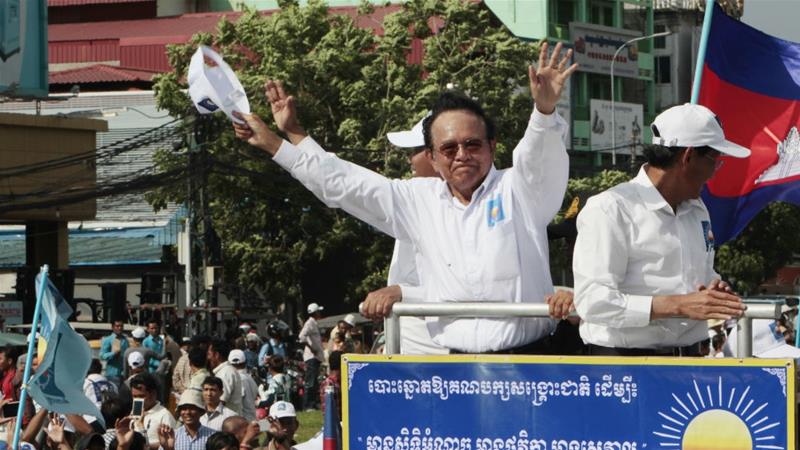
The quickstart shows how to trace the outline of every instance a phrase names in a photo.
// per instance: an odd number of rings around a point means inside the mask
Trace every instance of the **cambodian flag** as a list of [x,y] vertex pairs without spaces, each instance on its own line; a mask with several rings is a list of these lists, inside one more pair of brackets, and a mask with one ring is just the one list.
[[715,3],[698,102],[713,111],[720,120],[727,139],[752,150],[751,158],[740,159],[725,157],[724,163],[704,189],[703,199],[710,212],[715,241],[720,244],[736,237],[769,202],[782,201],[800,205],[800,136],[797,128],[800,121],[800,44],[787,41],[771,36],[729,17]]
[[337,404],[334,398],[334,393],[332,388],[325,391],[325,411],[323,431],[323,450],[341,450],[341,427],[338,415]]

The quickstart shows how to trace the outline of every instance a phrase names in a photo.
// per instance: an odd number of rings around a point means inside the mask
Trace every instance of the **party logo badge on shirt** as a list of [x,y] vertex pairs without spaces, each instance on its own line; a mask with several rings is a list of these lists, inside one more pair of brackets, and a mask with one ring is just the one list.
[[715,241],[713,231],[711,227],[710,221],[704,220],[701,222],[706,249],[707,252],[714,250],[715,246]]
[[490,229],[497,224],[505,219],[505,216],[502,203],[502,194],[497,194],[495,198],[491,199],[487,202],[487,223]]

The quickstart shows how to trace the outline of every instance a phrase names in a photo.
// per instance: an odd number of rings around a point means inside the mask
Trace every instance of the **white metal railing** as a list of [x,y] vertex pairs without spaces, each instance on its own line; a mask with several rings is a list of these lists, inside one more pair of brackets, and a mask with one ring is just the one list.
[[[476,302],[413,303],[398,302],[393,305],[392,312],[384,321],[385,341],[385,354],[400,354],[400,325],[399,320],[401,316],[432,317],[459,317],[463,318],[488,317],[549,317],[549,305],[541,303],[534,304],[520,303]],[[743,317],[738,320],[737,331],[737,339],[738,355],[745,357],[752,356],[752,319],[775,319],[779,317],[781,312],[781,304],[750,303],[744,300],[747,309]],[[573,311],[572,316],[578,316]]]

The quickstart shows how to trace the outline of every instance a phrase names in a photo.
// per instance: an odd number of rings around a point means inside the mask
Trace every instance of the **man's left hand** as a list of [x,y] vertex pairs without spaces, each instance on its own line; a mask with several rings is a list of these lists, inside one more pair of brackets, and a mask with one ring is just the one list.
[[567,66],[572,54],[572,49],[568,50],[563,58],[559,58],[563,44],[558,43],[552,53],[551,57],[547,60],[548,43],[544,42],[541,47],[537,69],[529,65],[529,76],[531,92],[537,109],[544,114],[550,114],[554,111],[564,87],[570,76],[578,67],[577,63]]

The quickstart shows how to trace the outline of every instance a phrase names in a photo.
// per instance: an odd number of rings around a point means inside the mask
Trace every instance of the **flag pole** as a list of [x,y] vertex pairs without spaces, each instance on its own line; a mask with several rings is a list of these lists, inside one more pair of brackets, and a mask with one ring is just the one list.
[[41,267],[40,273],[41,277],[39,291],[37,292],[36,301],[31,327],[30,338],[28,342],[28,347],[22,382],[19,402],[11,450],[17,450],[19,447],[19,442],[27,393],[27,384],[30,379],[31,366],[34,350],[37,343],[36,335],[40,317],[40,309],[46,286],[49,268],[46,264]]
[[711,26],[713,12],[715,0],[706,0],[706,4],[701,37],[699,45],[697,59],[695,69],[691,98],[691,103],[696,104],[698,103],[703,70],[706,52]]

